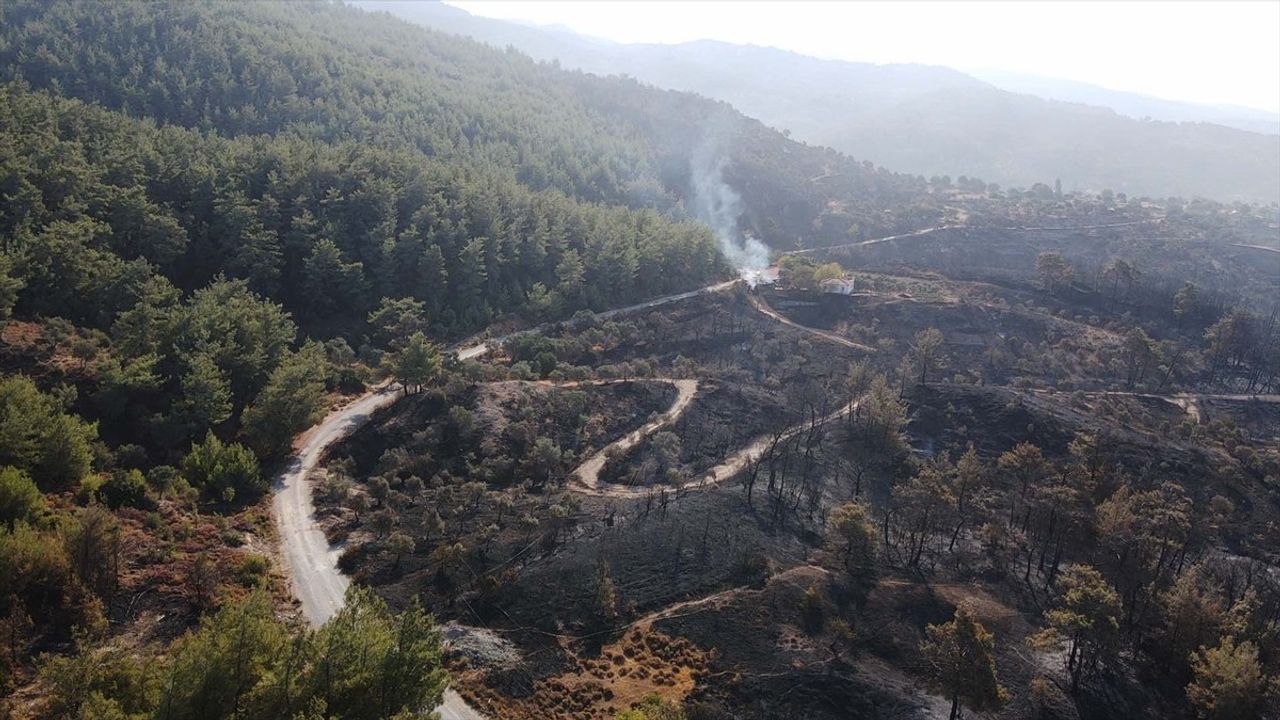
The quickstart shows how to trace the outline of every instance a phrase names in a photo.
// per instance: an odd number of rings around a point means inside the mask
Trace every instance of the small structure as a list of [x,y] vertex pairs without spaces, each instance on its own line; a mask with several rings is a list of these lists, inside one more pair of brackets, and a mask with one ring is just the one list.
[[819,283],[819,289],[823,292],[844,295],[850,295],[854,292],[855,284],[854,279],[850,277],[832,278],[824,280]]

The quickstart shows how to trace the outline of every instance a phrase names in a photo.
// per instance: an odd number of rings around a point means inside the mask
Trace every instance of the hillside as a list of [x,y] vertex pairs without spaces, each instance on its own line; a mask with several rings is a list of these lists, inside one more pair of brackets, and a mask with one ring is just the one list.
[[703,41],[670,46],[617,44],[581,37],[565,30],[535,28],[476,17],[437,3],[367,3],[359,6],[386,11],[429,26],[473,37],[500,47],[510,45],[535,57],[600,74],[623,74],[657,86],[696,93],[728,102],[743,112],[807,142],[824,145],[898,171],[918,174],[980,177],[989,182],[1022,187],[1061,180],[1067,189],[1099,191],[1105,188],[1136,195],[1196,197],[1267,202],[1280,200],[1280,135],[1258,133],[1202,122],[1145,122],[1102,107],[1051,100],[1005,91],[948,68],[904,65],[878,65],[822,60],[780,50]]
[[1093,84],[996,70],[972,71],[974,76],[1000,88],[1014,92],[1032,95],[1047,99],[1105,107],[1131,118],[1142,119],[1146,118],[1171,122],[1191,122],[1210,123],[1247,131],[1273,135],[1280,134],[1280,114],[1256,109],[1231,105],[1207,105],[1168,100],[1141,94],[1114,90]]
[[[1268,716],[1267,684],[1280,674],[1276,523],[1280,515],[1280,281],[1277,207],[1074,192],[1043,183],[1001,190],[976,177],[923,179],[795,140],[719,100],[565,68],[335,3],[45,2],[0,2],[0,719],[9,720],[733,720],[933,720],[962,705],[994,720],[1185,719],[1220,695],[1249,720]],[[958,628],[978,645],[977,684],[939,676]]]
[[[80,5],[6,4],[0,76],[164,123],[234,135],[281,134],[326,142],[355,141],[504,175],[533,190],[555,189],[581,201],[618,204],[710,219],[710,207],[736,204],[735,193],[751,213],[740,227],[724,227],[722,234],[737,236],[739,229],[780,247],[822,230],[833,203],[865,217],[862,230],[868,237],[937,220],[939,210],[915,207],[929,189],[921,179],[882,171],[823,149],[793,142],[722,104],[687,94],[664,92],[632,82],[596,78],[540,65],[519,54],[496,52],[481,45],[342,6],[322,5],[115,5],[102,13],[86,15]],[[724,195],[725,182],[736,192]]]

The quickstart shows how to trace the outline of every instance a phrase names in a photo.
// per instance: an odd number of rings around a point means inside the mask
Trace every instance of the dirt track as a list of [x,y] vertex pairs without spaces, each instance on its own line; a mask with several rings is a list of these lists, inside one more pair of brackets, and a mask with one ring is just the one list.
[[[724,291],[738,284],[741,278],[726,281],[695,290],[661,297],[652,300],[594,314],[597,318],[605,319],[632,312],[656,307],[704,294]],[[499,347],[507,340],[517,335],[543,332],[554,323],[544,323],[528,329],[489,339],[465,341],[453,350],[459,360],[473,360],[486,354],[495,347]]]
[[314,626],[320,626],[341,608],[348,581],[336,568],[341,548],[330,545],[315,520],[310,486],[305,480],[328,447],[361,425],[376,411],[393,403],[398,397],[397,389],[388,386],[374,390],[332,413],[301,437],[295,456],[276,479],[273,509],[281,538],[282,552],[294,594],[299,599],[304,617]]
[[[693,490],[717,485],[731,478],[761,456],[773,440],[771,435],[762,435],[727,457],[724,461],[708,470],[696,479],[677,485],[648,486],[640,487],[613,485],[601,488],[597,484],[573,489],[583,494],[605,497],[626,498],[642,497],[653,492]],[[817,420],[818,425],[824,425],[845,415],[857,407],[858,399]],[[809,425],[807,421],[786,429],[779,439],[787,439],[804,430]],[[600,468],[596,468],[597,477]]]
[[[314,626],[322,625],[341,608],[349,581],[337,567],[341,546],[331,546],[316,522],[310,486],[306,480],[328,447],[366,422],[376,411],[393,403],[400,397],[397,386],[388,384],[372,390],[332,413],[298,439],[294,456],[276,479],[273,511],[280,536],[286,576],[308,622]],[[655,307],[705,293],[725,290],[740,282],[735,279],[697,290],[664,297],[598,314],[604,317]],[[486,720],[450,688],[437,710],[442,720]],[[478,342],[454,349],[459,360],[475,359],[488,353],[493,346],[499,345],[506,337]],[[677,412],[682,411],[696,389],[696,381],[676,381],[678,390],[688,395]],[[694,384],[682,389],[681,382]]]
[[[1242,402],[1280,403],[1280,395],[1274,394],[1221,394],[1177,393],[1165,395],[1148,393],[1119,391],[1085,391],[1081,394],[1089,396],[1131,397],[1164,401],[1180,408],[1196,423],[1200,423],[1202,418],[1200,402],[1204,401],[1220,400]],[[1033,390],[1040,394],[1055,394],[1055,391]]]
[[[944,224],[910,232],[878,238],[826,246],[801,249],[784,252],[783,255],[801,255],[877,245],[898,240],[922,237],[941,230],[971,227],[963,224]],[[971,228],[977,230],[994,230],[1027,232],[1076,231],[1116,228],[1147,224],[1158,222],[1153,220],[1122,221],[1121,222],[1068,226],[1021,226],[984,228],[980,226]],[[1237,247],[1246,247],[1280,253],[1277,249],[1264,246],[1236,244]]]
[[841,249],[868,246],[889,242],[902,239],[919,237],[954,226],[941,225],[907,233],[872,239],[847,243],[788,251],[783,255],[803,255]]
[[689,406],[698,388],[698,381],[693,379],[645,378],[643,380],[670,383],[677,389],[677,395],[671,406],[662,415],[603,448],[591,456],[574,470],[573,475],[589,490],[596,490],[599,482],[599,474],[611,453],[623,453],[634,447],[661,428],[675,421]]
[[764,314],[786,325],[796,328],[825,340],[850,348],[870,353],[877,352],[874,348],[853,341],[833,333],[801,325],[784,316],[775,310],[759,295],[753,294],[748,297],[753,307]]
[[[331,546],[317,524],[307,475],[315,468],[326,449],[367,421],[376,411],[394,403],[400,396],[397,385],[389,384],[373,390],[332,413],[300,437],[295,455],[276,480],[273,509],[281,539],[286,574],[308,622],[315,626],[323,624],[341,608],[349,581],[336,566],[341,546]],[[612,486],[600,490],[597,479],[610,449],[626,451],[675,419],[688,408],[698,388],[697,380],[657,378],[675,385],[679,394],[669,409],[661,416],[606,447],[574,470],[583,486],[574,489],[587,494],[615,497],[641,497],[653,489]],[[671,489],[682,490],[718,484],[729,479],[762,455],[773,438],[764,435],[736,452],[697,479]],[[731,280],[698,290],[665,297],[599,314],[602,318],[649,308],[733,287],[740,280]],[[442,720],[484,720],[484,716],[472,708],[454,690],[446,690],[442,705],[436,709]],[[874,350],[835,335],[795,324],[753,296],[753,306],[774,319],[841,345],[870,352]],[[460,361],[481,357],[506,339],[502,337],[454,349]],[[857,407],[855,400],[817,421],[822,425]],[[783,439],[801,431],[807,423],[802,423],[783,432]],[[553,385],[602,384],[611,381],[588,381]]]

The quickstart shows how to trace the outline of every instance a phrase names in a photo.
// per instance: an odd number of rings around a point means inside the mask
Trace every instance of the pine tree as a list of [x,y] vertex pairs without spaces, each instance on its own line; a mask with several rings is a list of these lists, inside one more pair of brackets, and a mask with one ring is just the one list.
[[402,383],[406,394],[430,384],[440,376],[443,366],[443,361],[439,347],[427,340],[423,333],[417,332],[408,338],[403,347],[397,352],[388,354],[387,359],[391,373]]
[[962,605],[956,609],[952,620],[942,625],[929,625],[926,629],[926,639],[921,645],[921,651],[930,669],[931,679],[951,701],[950,720],[958,720],[961,716],[962,702],[976,710],[992,708],[1005,701],[1009,695],[999,683],[996,673],[993,636],[974,618],[970,609]]
[[1274,687],[1272,680],[1263,674],[1257,646],[1247,641],[1237,643],[1234,637],[1226,635],[1215,648],[1202,647],[1192,658],[1192,666],[1195,678],[1187,687],[1187,696],[1203,717],[1212,720],[1248,720],[1261,717],[1271,691]]

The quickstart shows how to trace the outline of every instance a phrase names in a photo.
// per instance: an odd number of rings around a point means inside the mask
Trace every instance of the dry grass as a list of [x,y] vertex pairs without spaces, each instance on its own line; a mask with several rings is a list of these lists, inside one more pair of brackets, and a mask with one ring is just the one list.
[[602,647],[597,654],[589,655],[572,641],[562,639],[562,646],[572,661],[572,668],[555,676],[535,681],[530,698],[517,699],[493,692],[478,682],[466,682],[461,687],[475,703],[497,717],[555,720],[606,720],[648,696],[655,695],[669,701],[680,702],[690,693],[709,666],[711,655],[687,640],[670,636],[652,629],[649,623],[640,623],[624,632],[617,640]]

